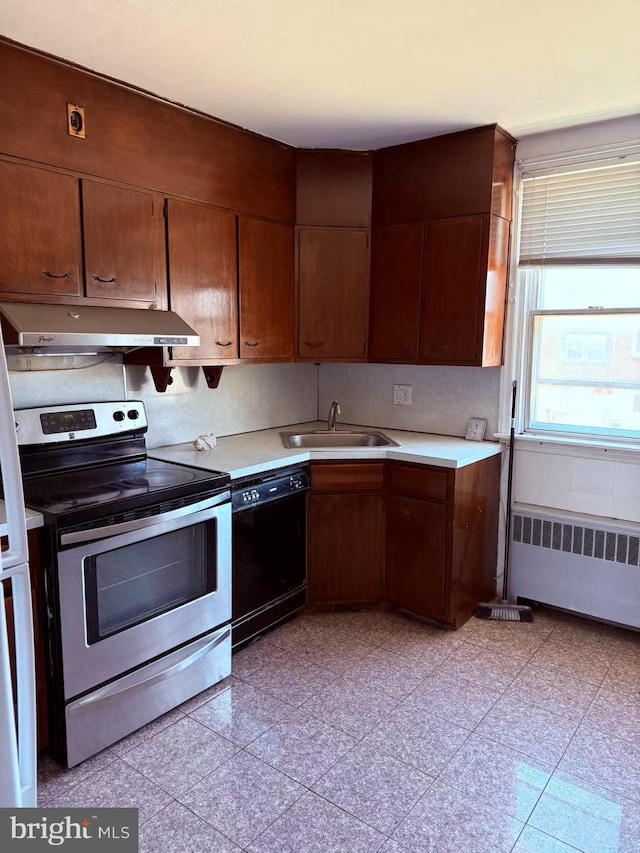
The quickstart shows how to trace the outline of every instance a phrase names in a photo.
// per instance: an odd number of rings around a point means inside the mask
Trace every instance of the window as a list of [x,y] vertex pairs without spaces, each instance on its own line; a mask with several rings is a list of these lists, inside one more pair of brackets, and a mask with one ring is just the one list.
[[525,355],[522,372],[524,430],[532,433],[584,437],[640,439],[640,185],[640,161],[617,160],[610,163],[582,163],[546,173],[523,173],[521,185],[522,205],[517,289],[523,308],[520,340]]

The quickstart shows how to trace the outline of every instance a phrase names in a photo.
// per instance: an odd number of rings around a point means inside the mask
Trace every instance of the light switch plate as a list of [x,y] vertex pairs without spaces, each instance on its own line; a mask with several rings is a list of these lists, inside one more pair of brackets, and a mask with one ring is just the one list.
[[393,400],[395,405],[405,405],[409,406],[412,405],[412,385],[404,385],[394,384],[393,388],[394,394]]

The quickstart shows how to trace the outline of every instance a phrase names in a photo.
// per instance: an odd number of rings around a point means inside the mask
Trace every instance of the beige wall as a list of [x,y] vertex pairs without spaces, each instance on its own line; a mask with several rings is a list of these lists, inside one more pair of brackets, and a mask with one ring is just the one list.
[[174,371],[174,383],[164,395],[156,392],[148,369],[132,367],[126,369],[126,392],[122,365],[107,363],[88,369],[10,374],[14,408],[33,406],[124,399],[142,399],[145,403],[150,426],[147,437],[149,447],[188,441],[207,431],[220,435],[256,430],[315,419],[317,412],[317,367],[313,365],[287,365],[231,366],[224,369],[218,390],[208,390],[201,370],[181,368]]
[[[338,420],[344,422],[464,437],[469,417],[483,417],[488,419],[487,438],[491,439],[497,428],[500,373],[499,368],[473,368],[372,364],[325,364],[320,367],[319,398],[319,416],[325,417],[332,400],[338,400],[342,413]],[[412,385],[412,406],[402,406],[393,404],[393,384]]]

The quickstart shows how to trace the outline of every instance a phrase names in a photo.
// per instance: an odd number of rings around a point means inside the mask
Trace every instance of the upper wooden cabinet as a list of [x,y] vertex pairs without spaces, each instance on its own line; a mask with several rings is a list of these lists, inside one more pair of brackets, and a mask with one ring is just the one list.
[[425,229],[420,347],[420,361],[431,364],[481,366],[499,366],[502,359],[502,351],[509,231],[509,223],[499,217],[486,215],[430,222]]
[[509,231],[509,222],[498,217],[486,215],[432,221],[423,225],[407,225],[373,230],[370,359],[375,361],[475,366],[496,366],[501,363]]
[[291,360],[294,355],[294,261],[293,228],[287,225],[245,217],[239,217],[239,230],[240,358],[247,360],[270,360],[274,359]]
[[367,352],[369,284],[369,232],[363,230],[299,228],[297,257],[298,297],[298,356],[303,359],[334,359],[365,360]]
[[474,216],[430,223],[426,228],[423,277],[420,359],[432,363],[452,364],[456,363],[473,364],[481,359],[481,331],[478,327],[482,320],[482,256],[486,226],[484,217]]
[[374,227],[477,214],[490,213],[511,220],[512,175],[516,141],[496,124],[471,130],[381,149],[373,153],[373,200],[372,223]]
[[372,278],[371,360],[451,365],[492,366],[501,365],[510,231],[512,176],[515,141],[498,127],[489,126],[374,152],[373,219],[375,227]]
[[296,221],[298,225],[357,227],[371,227],[372,180],[372,153],[335,150],[298,150],[297,155],[297,204]]
[[417,361],[419,356],[420,315],[422,283],[422,264],[424,233],[424,226],[419,223],[388,228],[374,229],[372,235],[371,308],[371,324],[369,350],[370,358],[374,360],[403,360],[409,362]]
[[195,360],[207,362],[238,358],[238,284],[236,216],[205,206],[171,199],[167,201],[167,245],[170,307],[195,329],[201,339],[201,346],[173,348],[171,357],[175,360]]
[[0,212],[0,292],[41,295],[77,296],[81,294],[81,253],[79,196],[77,179],[68,175],[6,161],[0,161],[0,196],[2,200]]
[[150,192],[86,180],[81,181],[83,209],[83,226],[85,257],[85,291],[87,296],[125,300],[156,302],[165,286],[158,281],[163,274],[161,263],[162,257],[162,211]]

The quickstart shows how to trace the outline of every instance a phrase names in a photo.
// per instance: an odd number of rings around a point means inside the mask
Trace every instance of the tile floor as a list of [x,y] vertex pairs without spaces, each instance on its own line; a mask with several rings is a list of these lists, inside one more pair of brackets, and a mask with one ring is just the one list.
[[142,853],[238,853],[492,853],[498,851],[521,853],[638,853],[640,849],[640,635],[541,610],[532,624],[472,620],[456,633],[442,631],[395,614],[380,612],[309,614],[294,620],[234,656],[233,676],[78,767],[64,772],[45,756],[40,773],[40,804],[67,806],[137,806],[140,811]]

